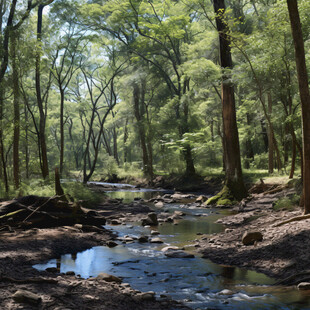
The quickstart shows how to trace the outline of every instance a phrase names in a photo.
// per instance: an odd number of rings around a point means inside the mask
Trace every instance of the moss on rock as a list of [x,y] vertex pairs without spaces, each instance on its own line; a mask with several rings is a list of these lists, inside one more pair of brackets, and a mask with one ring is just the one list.
[[219,193],[212,197],[207,200],[205,204],[208,205],[232,205],[236,203],[236,201],[234,197],[228,187],[225,185],[221,191]]

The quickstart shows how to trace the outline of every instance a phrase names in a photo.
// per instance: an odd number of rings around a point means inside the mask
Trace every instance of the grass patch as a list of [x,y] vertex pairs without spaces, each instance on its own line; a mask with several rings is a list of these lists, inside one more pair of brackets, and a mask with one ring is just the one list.
[[285,197],[281,198],[277,201],[275,203],[273,207],[273,208],[275,211],[284,210],[292,210],[297,206],[299,205],[300,197],[300,196],[296,195],[296,194],[290,197]]
[[[1,191],[1,197],[7,199],[11,199],[23,196],[33,195],[37,196],[46,197],[50,197],[55,195],[55,187],[54,180],[51,178],[47,180],[37,179],[30,180],[27,182],[23,182],[20,187],[17,191],[11,186],[8,194]],[[61,184],[63,188],[64,192],[72,197],[74,201],[78,201],[82,200],[84,205],[90,207],[95,205],[99,203],[102,199],[102,195],[94,192],[82,183],[80,182],[67,182]]]

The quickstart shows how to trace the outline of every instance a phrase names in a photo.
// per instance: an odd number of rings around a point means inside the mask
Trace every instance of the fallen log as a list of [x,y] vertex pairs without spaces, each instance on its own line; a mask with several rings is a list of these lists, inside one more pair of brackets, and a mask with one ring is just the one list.
[[278,227],[286,224],[289,223],[297,221],[301,221],[307,219],[309,219],[310,218],[310,214],[306,214],[308,215],[303,215],[294,217],[290,219],[286,220],[274,225],[274,227]]

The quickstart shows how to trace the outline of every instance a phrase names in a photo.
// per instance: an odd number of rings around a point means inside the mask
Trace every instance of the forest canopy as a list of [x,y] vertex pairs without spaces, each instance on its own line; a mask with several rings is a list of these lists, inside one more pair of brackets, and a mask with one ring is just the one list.
[[[143,176],[150,180],[165,174],[206,175],[224,170],[226,174],[226,185],[230,186],[229,173],[233,180],[240,169],[266,169],[271,175],[275,170],[293,176],[300,175],[303,156],[301,110],[293,40],[287,2],[282,0],[230,0],[226,1],[192,0],[118,0],[18,1],[0,0],[0,15],[1,64],[0,73],[0,174],[2,195],[9,192],[11,187],[17,189],[30,179],[40,178],[48,179],[54,168],[59,167],[62,178],[74,175],[86,182],[92,178],[130,175]],[[298,4],[302,28],[306,65],[309,66],[310,2],[305,0],[299,0]],[[225,114],[225,101],[234,96],[235,115],[230,110]],[[232,116],[233,127],[225,127],[225,116]],[[247,194],[242,188],[240,198]]]

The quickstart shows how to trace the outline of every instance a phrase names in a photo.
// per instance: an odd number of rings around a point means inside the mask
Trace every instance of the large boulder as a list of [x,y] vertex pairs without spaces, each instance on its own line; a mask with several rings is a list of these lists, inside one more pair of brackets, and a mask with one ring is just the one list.
[[263,240],[263,236],[261,232],[256,231],[254,232],[245,232],[242,237],[242,243],[247,246],[248,245],[252,245],[256,242],[261,241]]

